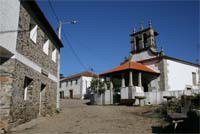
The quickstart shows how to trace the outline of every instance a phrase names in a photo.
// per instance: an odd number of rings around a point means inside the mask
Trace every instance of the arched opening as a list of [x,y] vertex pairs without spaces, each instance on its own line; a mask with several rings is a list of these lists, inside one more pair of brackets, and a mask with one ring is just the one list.
[[144,48],[148,47],[147,40],[147,34],[145,33],[143,34],[144,44]]
[[140,50],[139,49],[139,37],[136,37],[136,51]]

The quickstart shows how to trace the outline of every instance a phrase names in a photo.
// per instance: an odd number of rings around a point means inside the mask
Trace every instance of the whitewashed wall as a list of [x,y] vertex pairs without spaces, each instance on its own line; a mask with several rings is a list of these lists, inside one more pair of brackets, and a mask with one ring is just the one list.
[[[13,1],[7,0],[0,0],[0,30],[1,34],[0,35],[0,45],[12,52],[14,54],[16,50],[16,42],[17,38],[18,22],[19,18],[20,2],[17,0],[11,0]],[[4,22],[6,23],[3,23]]]
[[83,100],[85,93],[86,95],[86,91],[91,85],[92,77],[90,77],[82,76],[82,98]]
[[132,61],[134,61],[135,62],[144,60],[149,59],[155,57],[155,55],[154,55],[148,50],[149,51],[145,51],[132,55],[131,60]]
[[[61,83],[61,89],[59,90],[64,91],[64,97],[70,97],[70,95],[69,91],[72,90],[73,90],[73,96],[76,97],[81,97],[83,100],[85,93],[86,95],[86,91],[91,85],[91,83],[92,77],[89,77],[84,76],[77,78],[78,82],[76,85],[76,79],[72,79],[73,83],[72,81],[72,86],[71,84],[71,80],[68,80],[68,85],[66,85],[66,81],[62,82]],[[81,91],[82,89],[82,93]]]
[[95,100],[96,102],[95,103],[99,105],[108,105],[113,104],[113,90],[105,90],[105,92],[101,94],[95,94]]
[[[79,78],[77,78],[78,82],[77,85],[75,79],[72,80],[72,86],[71,84],[71,80],[62,82],[61,85],[61,90],[64,91],[64,97],[70,97],[70,95],[69,91],[72,90],[73,90],[73,96],[75,97],[80,96],[80,87],[81,79]],[[65,83],[69,82],[68,83],[68,84]]]
[[196,82],[197,84],[198,82],[199,77],[198,72],[198,67],[193,66],[185,64],[168,59],[167,60],[167,68],[168,84],[168,91],[169,91],[185,90],[188,87],[186,86],[190,86],[194,89],[197,89],[198,87],[194,85],[193,86],[192,72],[195,72],[197,77]]
[[121,88],[120,92],[121,98],[122,99],[128,99],[128,87],[123,87],[125,88]]

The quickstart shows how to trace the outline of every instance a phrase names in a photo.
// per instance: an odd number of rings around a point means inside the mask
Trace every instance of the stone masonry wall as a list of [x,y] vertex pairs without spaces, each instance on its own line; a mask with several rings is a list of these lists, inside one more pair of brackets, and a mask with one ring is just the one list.
[[[57,83],[51,80],[47,77],[27,66],[15,59],[8,59],[7,61],[2,64],[1,63],[0,70],[1,74],[0,79],[1,83],[0,96],[0,103],[1,109],[0,116],[1,114],[0,127],[3,128],[8,129],[9,127],[13,127],[25,122],[29,121],[32,119],[36,118],[39,114],[43,116],[50,115],[54,114],[55,113],[56,103],[56,85]],[[26,100],[24,100],[24,88],[25,90],[24,83],[25,77],[32,79],[31,91],[31,95],[30,99]],[[40,102],[40,97],[41,85],[44,83],[45,87],[42,92],[43,92],[41,104],[41,109],[39,112]]]
[[[16,70],[14,78],[12,97],[11,104],[11,109],[10,113],[11,117],[11,124],[14,126],[31,120],[32,119],[37,117],[39,113],[40,93],[42,83],[43,84],[47,85],[46,86],[44,93],[45,94],[42,99],[44,100],[42,103],[41,115],[45,116],[46,115],[51,115],[55,112],[56,98],[56,82],[54,82],[45,76],[28,67],[22,63],[18,61],[17,60],[15,66]],[[33,80],[31,95],[31,99],[27,100],[24,100],[24,81],[25,77],[27,77]]]
[[0,65],[0,129],[8,130],[8,125],[10,118],[9,113],[10,115],[10,107],[11,103],[12,91],[13,78],[15,70],[15,60],[11,59],[4,58],[0,57],[1,62]]
[[[54,75],[57,76],[57,64],[58,62],[55,63],[51,58],[52,54],[53,47],[54,47],[51,41],[50,40],[49,49],[49,53],[47,56],[43,51],[43,45],[48,38],[45,33],[44,33],[40,27],[40,24],[35,20],[33,19],[36,17],[32,17],[28,11],[22,5],[20,6],[19,25],[19,29],[22,30],[18,32],[17,43],[17,48],[16,48],[18,52],[25,56],[30,60],[34,62],[40,66]],[[31,23],[35,23],[38,25],[37,34],[37,40],[35,44],[30,38],[30,27]],[[58,50],[57,52],[57,58],[58,56]]]

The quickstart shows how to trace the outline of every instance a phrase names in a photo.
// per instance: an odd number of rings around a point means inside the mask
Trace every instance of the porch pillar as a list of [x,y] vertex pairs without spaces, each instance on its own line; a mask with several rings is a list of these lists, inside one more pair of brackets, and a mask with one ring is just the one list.
[[141,72],[139,72],[138,77],[138,86],[141,87],[142,87],[142,76]]
[[131,69],[129,72],[129,81],[128,94],[128,99],[133,99],[133,73]]
[[110,83],[110,89],[113,89],[113,84],[111,80]]
[[129,86],[132,87],[133,85],[133,79],[132,75],[133,75],[131,70],[130,69],[129,76]]
[[110,104],[113,104],[113,86],[112,79],[110,79]]
[[105,80],[104,82],[104,87],[106,91],[107,89],[107,85]]
[[124,74],[122,74],[121,87],[125,87],[125,81]]

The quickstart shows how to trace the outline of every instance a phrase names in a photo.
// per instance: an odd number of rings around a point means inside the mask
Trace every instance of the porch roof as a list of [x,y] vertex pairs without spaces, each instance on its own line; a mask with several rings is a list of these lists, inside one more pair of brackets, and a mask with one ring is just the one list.
[[100,74],[100,76],[103,76],[111,74],[118,72],[124,71],[127,70],[134,70],[150,73],[159,74],[159,73],[144,65],[143,64],[130,61],[128,62],[127,62],[108,71]]

